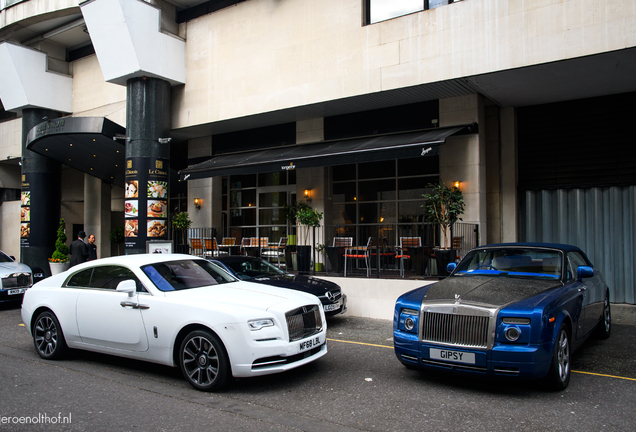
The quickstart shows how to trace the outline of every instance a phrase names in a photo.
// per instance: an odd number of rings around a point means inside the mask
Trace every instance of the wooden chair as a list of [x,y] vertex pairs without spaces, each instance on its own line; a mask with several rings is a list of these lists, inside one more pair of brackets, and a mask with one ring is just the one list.
[[242,238],[240,246],[240,253],[243,255],[247,255],[247,248],[250,247],[251,247],[252,243],[251,244],[252,239],[248,237],[243,237],[245,238]]
[[199,238],[191,238],[190,241],[191,250],[191,254],[196,256],[203,257],[204,255],[204,247],[201,239]]
[[351,237],[334,237],[333,240],[333,247],[351,247],[353,244],[353,238]]
[[404,260],[410,260],[411,256],[408,251],[408,248],[421,247],[421,237],[400,237],[400,245],[397,249],[396,254],[396,259],[400,259],[400,276],[404,278]]
[[233,237],[224,237],[221,244],[225,246],[234,246],[235,244],[235,238]]
[[277,260],[277,265],[280,269],[281,265],[281,261],[280,258],[283,257],[283,264],[287,269],[286,259],[286,255],[285,251],[286,247],[287,239],[286,237],[281,237],[278,244],[272,245],[268,245],[264,247],[261,247],[260,253],[262,257],[270,261],[274,258],[278,259]]
[[456,252],[456,257],[459,261],[462,257],[461,256],[461,251],[463,243],[463,236],[457,236],[452,238],[452,247]]
[[358,247],[353,247],[345,248],[345,257],[344,275],[346,278],[347,272],[347,263],[348,259],[364,259],[366,267],[367,278],[370,276],[370,257],[369,255],[370,245],[372,241],[372,237],[369,237],[366,246]]

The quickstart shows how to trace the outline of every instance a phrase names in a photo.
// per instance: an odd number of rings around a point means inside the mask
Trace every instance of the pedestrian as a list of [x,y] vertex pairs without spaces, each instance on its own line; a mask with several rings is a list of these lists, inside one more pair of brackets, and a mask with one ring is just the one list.
[[86,237],[86,233],[84,231],[80,231],[76,240],[71,243],[70,249],[71,259],[70,263],[70,267],[87,261],[89,256],[89,250],[87,246],[84,242],[84,238]]
[[88,243],[87,245],[89,253],[88,257],[88,261],[96,260],[97,258],[97,253],[96,249],[97,249],[95,242],[95,238],[94,234],[90,234],[88,238]]

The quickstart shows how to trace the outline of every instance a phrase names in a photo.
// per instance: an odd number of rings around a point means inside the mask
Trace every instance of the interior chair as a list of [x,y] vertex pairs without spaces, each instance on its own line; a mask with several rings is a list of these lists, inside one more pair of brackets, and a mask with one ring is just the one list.
[[350,259],[363,259],[365,263],[367,276],[368,278],[370,275],[370,254],[369,256],[370,245],[372,241],[372,237],[369,237],[366,246],[353,247],[345,248],[345,257],[344,276],[347,277],[347,261]]
[[276,258],[278,267],[281,268],[281,257],[283,260],[283,264],[287,268],[285,248],[286,248],[287,238],[282,236],[277,244],[272,245],[268,245],[264,247],[261,247],[260,253],[263,258],[271,261]]
[[203,256],[206,257],[217,257],[218,255],[218,249],[215,238],[205,238],[203,239],[204,245],[204,252]]
[[421,247],[421,237],[400,237],[400,245],[397,249],[396,254],[396,259],[400,259],[400,276],[404,279],[404,260],[411,260],[411,256],[407,248]]

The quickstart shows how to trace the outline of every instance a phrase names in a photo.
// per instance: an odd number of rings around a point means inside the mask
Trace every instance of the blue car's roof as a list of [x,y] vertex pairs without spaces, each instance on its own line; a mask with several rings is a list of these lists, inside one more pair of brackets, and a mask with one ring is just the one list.
[[496,247],[540,247],[556,249],[562,250],[566,252],[576,251],[583,252],[579,247],[571,245],[566,244],[550,243],[526,242],[522,243],[505,243],[491,244],[480,246],[477,248]]

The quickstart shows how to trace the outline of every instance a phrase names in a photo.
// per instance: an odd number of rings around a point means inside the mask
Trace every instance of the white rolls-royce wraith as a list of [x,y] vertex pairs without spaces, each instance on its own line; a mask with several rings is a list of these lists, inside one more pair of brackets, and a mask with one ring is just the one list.
[[220,389],[231,377],[247,377],[282,372],[311,362],[326,354],[326,323],[323,309],[317,297],[302,292],[240,281],[213,263],[188,255],[132,255],[102,259],[78,265],[65,272],[43,280],[25,293],[22,308],[22,319],[33,338],[36,351],[44,359],[62,358],[68,347],[180,367],[185,378],[197,389],[207,391]]

